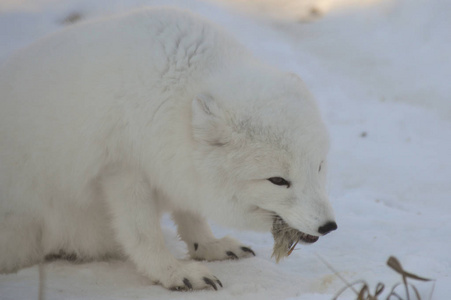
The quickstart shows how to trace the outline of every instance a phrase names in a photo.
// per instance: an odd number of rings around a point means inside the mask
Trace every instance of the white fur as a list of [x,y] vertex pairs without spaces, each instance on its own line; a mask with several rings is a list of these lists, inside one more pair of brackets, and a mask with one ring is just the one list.
[[[139,271],[168,288],[182,286],[186,277],[196,289],[208,287],[204,277],[216,280],[205,267],[196,262],[178,261],[166,250],[159,222],[162,212],[171,211],[192,258],[212,260],[230,258],[226,253],[231,250],[239,257],[249,256],[234,239],[228,238],[217,240],[211,232],[204,218],[238,228],[269,231],[274,213],[278,214],[291,226],[311,235],[319,235],[318,227],[334,219],[325,191],[326,156],[328,149],[328,136],[313,99],[298,76],[283,73],[260,62],[219,28],[197,16],[184,11],[163,8],[144,10],[121,16],[76,25],[44,39],[18,53],[0,69],[0,271],[9,272],[40,261],[48,254],[64,251],[86,259],[124,255],[134,262]],[[272,184],[266,178],[282,176],[293,183],[289,188]],[[199,244],[198,251],[193,248],[194,242]]]

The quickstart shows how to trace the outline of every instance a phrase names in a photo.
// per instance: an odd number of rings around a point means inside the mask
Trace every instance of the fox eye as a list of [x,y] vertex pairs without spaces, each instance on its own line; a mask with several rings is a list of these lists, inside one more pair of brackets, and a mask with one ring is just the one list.
[[268,178],[268,182],[269,181],[274,184],[280,186],[286,186],[288,188],[290,187],[291,183],[283,178],[281,177],[270,177],[272,178]]
[[320,172],[322,167],[323,162],[321,162],[319,166],[319,168],[318,172]]

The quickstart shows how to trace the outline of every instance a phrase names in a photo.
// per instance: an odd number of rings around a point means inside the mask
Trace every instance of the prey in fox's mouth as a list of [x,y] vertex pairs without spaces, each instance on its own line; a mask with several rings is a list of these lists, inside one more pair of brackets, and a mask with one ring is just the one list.
[[320,237],[307,234],[291,227],[283,220],[280,216],[276,215],[273,220],[273,225],[271,230],[274,240],[274,244],[272,256],[278,262],[283,258],[289,256],[299,242],[308,243],[313,243],[317,241]]

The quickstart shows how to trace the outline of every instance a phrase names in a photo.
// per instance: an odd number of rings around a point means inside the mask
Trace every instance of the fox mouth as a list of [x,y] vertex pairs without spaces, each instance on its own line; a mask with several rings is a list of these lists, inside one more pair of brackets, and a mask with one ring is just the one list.
[[301,242],[305,244],[311,244],[317,241],[320,237],[307,234],[291,227],[279,216],[275,215],[273,219],[273,225],[271,231],[274,238],[274,247],[272,257],[275,257],[277,263],[281,259],[290,255],[298,243]]
[[304,233],[300,231],[298,231],[299,236],[298,236],[300,241],[310,244],[311,243],[315,243],[319,238],[318,236],[314,236]]

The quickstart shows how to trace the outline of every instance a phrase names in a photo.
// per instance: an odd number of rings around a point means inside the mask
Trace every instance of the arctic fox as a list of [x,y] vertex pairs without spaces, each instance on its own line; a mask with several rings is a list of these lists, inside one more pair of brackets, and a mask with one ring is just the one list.
[[218,239],[213,236],[205,218],[241,229],[270,231],[275,221],[299,232],[300,241],[310,243],[337,227],[325,190],[328,144],[328,135],[314,100],[301,80],[296,75],[284,73],[258,60],[220,28],[198,16],[186,11],[168,8],[153,8],[76,25],[43,39],[17,53],[1,67],[0,78],[0,272],[7,273],[41,262],[49,255],[63,253],[82,259],[97,259],[110,256],[125,257],[133,262],[138,271],[169,289],[217,289],[222,283],[200,262],[177,260],[166,248],[160,225],[160,215],[170,211],[177,226],[180,238],[187,244],[190,256],[197,260],[225,260],[255,255],[252,249],[229,237]]

